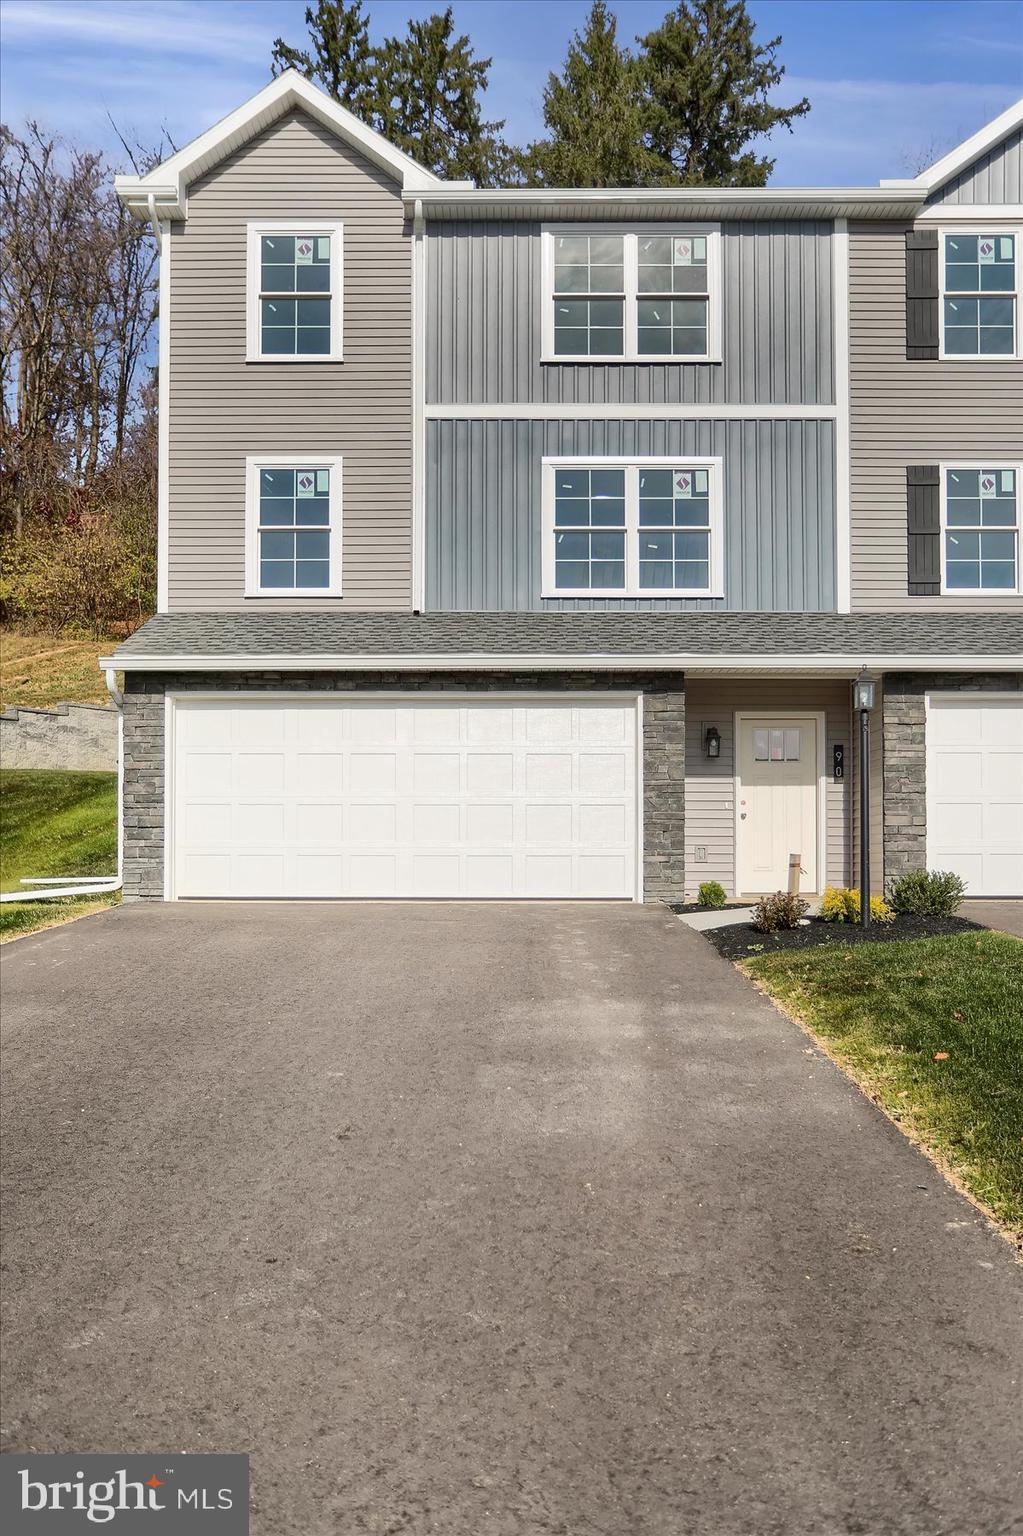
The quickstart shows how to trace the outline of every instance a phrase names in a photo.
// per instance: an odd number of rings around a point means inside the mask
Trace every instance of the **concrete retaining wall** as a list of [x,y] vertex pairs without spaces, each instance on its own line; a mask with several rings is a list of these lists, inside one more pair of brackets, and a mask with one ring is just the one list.
[[90,771],[117,771],[117,711],[112,707],[61,703],[51,709],[18,707],[5,710],[0,715],[0,766],[6,769],[44,769]]

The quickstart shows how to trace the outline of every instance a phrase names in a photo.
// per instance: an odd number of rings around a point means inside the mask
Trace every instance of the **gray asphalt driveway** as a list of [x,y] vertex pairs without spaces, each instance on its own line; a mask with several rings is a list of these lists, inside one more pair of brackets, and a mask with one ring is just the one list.
[[16,944],[4,951],[6,1442],[11,1450],[250,1450],[259,1536],[405,1536],[799,1536],[1006,1533],[1020,1528],[1021,1272],[1007,1246],[803,1036],[685,926],[659,908],[546,905],[189,905],[122,908]]

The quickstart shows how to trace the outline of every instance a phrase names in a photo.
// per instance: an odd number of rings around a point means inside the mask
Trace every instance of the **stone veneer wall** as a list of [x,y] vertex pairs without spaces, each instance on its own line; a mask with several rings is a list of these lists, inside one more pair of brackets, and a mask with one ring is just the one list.
[[683,897],[685,882],[684,852],[685,702],[683,674],[552,672],[520,674],[503,672],[258,673],[128,673],[124,685],[124,899],[162,899],[164,859],[164,712],[167,691],[359,691],[541,692],[634,691],[643,693],[643,860],[645,901]]
[[1023,673],[981,673],[971,674],[934,672],[923,674],[887,674],[883,686],[883,762],[884,804],[883,820],[884,872],[886,882],[912,870],[926,867],[926,776],[925,693],[934,691],[1007,692],[1023,690]]

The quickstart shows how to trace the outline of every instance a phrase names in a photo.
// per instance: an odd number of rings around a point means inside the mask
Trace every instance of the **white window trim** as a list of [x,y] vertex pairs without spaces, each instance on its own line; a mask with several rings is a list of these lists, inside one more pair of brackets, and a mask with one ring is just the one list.
[[[542,561],[541,598],[583,598],[591,600],[625,597],[633,598],[724,597],[723,558],[723,510],[722,457],[691,456],[685,453],[674,456],[557,456],[542,458]],[[707,469],[710,473],[709,496],[710,539],[709,544],[709,585],[705,588],[642,588],[639,584],[639,470],[648,468]],[[557,588],[555,582],[555,471],[562,469],[584,469],[621,468],[625,470],[625,549],[626,579],[624,588]]]
[[[993,229],[990,223],[983,225],[972,223],[964,227],[947,228],[943,226],[938,229],[939,274],[938,314],[939,336],[939,359],[954,362],[994,364],[1002,363],[1023,357],[1023,337],[1020,332],[1023,327],[1023,226],[1014,224]],[[1015,236],[1014,253],[1015,312],[1014,317],[1014,352],[1007,354],[979,353],[975,354],[947,353],[945,346],[945,308],[946,288],[945,237],[955,235],[962,236],[981,235],[990,233]],[[998,293],[992,293],[990,297],[997,297]]]
[[[314,220],[305,221],[261,221],[247,224],[247,304],[246,361],[281,364],[337,362],[343,360],[343,224],[339,221]],[[261,349],[260,297],[261,276],[260,241],[264,234],[299,234],[329,236],[331,241],[330,275],[331,291],[330,321],[331,335],[330,352],[323,354],[292,354],[264,353]]]
[[[964,458],[957,458],[939,463],[939,489],[940,511],[939,527],[940,547],[940,592],[942,596],[980,598],[994,602],[1023,593],[1023,500],[1023,463],[993,459],[981,461]],[[1016,475],[1016,585],[1012,588],[979,588],[947,587],[946,581],[947,472],[954,469],[1014,470]]]
[[[589,222],[543,226],[541,233],[542,297],[541,362],[571,366],[598,363],[697,364],[722,362],[722,265],[720,225],[688,221],[684,223],[624,228],[619,224]],[[561,355],[555,352],[554,240],[556,236],[573,234],[611,234],[624,236],[624,351],[620,354]],[[707,237],[708,309],[707,350],[706,354],[651,354],[638,352],[638,242],[640,235],[647,236],[701,235]]]
[[[249,598],[290,600],[295,597],[326,598],[341,597],[342,590],[342,457],[295,452],[286,454],[267,454],[246,457],[246,575],[245,596]],[[327,588],[261,588],[259,573],[259,474],[262,469],[280,467],[326,469],[330,471],[329,512],[330,517],[329,534],[330,583]]]

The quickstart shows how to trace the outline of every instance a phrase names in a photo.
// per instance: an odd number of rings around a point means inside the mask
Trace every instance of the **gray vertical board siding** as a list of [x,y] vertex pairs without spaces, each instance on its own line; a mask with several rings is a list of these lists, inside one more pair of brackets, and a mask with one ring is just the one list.
[[863,222],[850,225],[850,440],[852,603],[853,610],[1023,609],[1023,598],[1008,595],[991,598],[909,595],[907,528],[907,467],[915,465],[970,461],[1014,462],[1023,457],[1023,360],[989,358],[974,360],[907,360],[905,325],[905,225]]
[[[730,895],[735,895],[735,774],[735,713],[762,710],[825,713],[825,767],[826,869],[822,875],[830,885],[848,884],[851,879],[851,799],[849,790],[851,753],[850,694],[848,682],[795,679],[690,679],[686,682],[686,815],[685,860],[687,894],[694,897],[702,881],[718,880]],[[720,757],[708,759],[703,746],[705,730],[716,725],[721,737]],[[832,773],[832,751],[838,743],[845,747],[846,778],[835,783]],[[704,848],[707,859],[697,862],[696,849]]]
[[517,222],[494,223],[436,222],[427,230],[427,403],[431,404],[520,402],[579,403],[833,403],[832,245],[830,223],[765,221],[723,224],[723,363],[715,364],[640,363],[560,364],[541,363],[542,282],[540,225]]
[[1017,130],[930,196],[927,201],[930,206],[945,204],[967,205],[972,204],[1023,204],[1023,130]]
[[[834,426],[831,421],[495,421],[431,421],[427,433],[427,607],[442,610],[644,610],[816,611],[835,609],[835,499]],[[541,522],[542,460],[545,456],[674,455],[719,455],[723,460],[725,598],[541,599]]]
[[[197,181],[189,191],[189,216],[171,235],[169,593],[171,610],[230,609],[253,605],[296,608],[408,608],[411,598],[411,256],[399,185],[305,114],[295,113],[277,122]],[[343,456],[343,597],[245,599],[245,455],[296,451]],[[343,361],[320,363],[246,363],[246,223],[303,219],[343,221]]]

